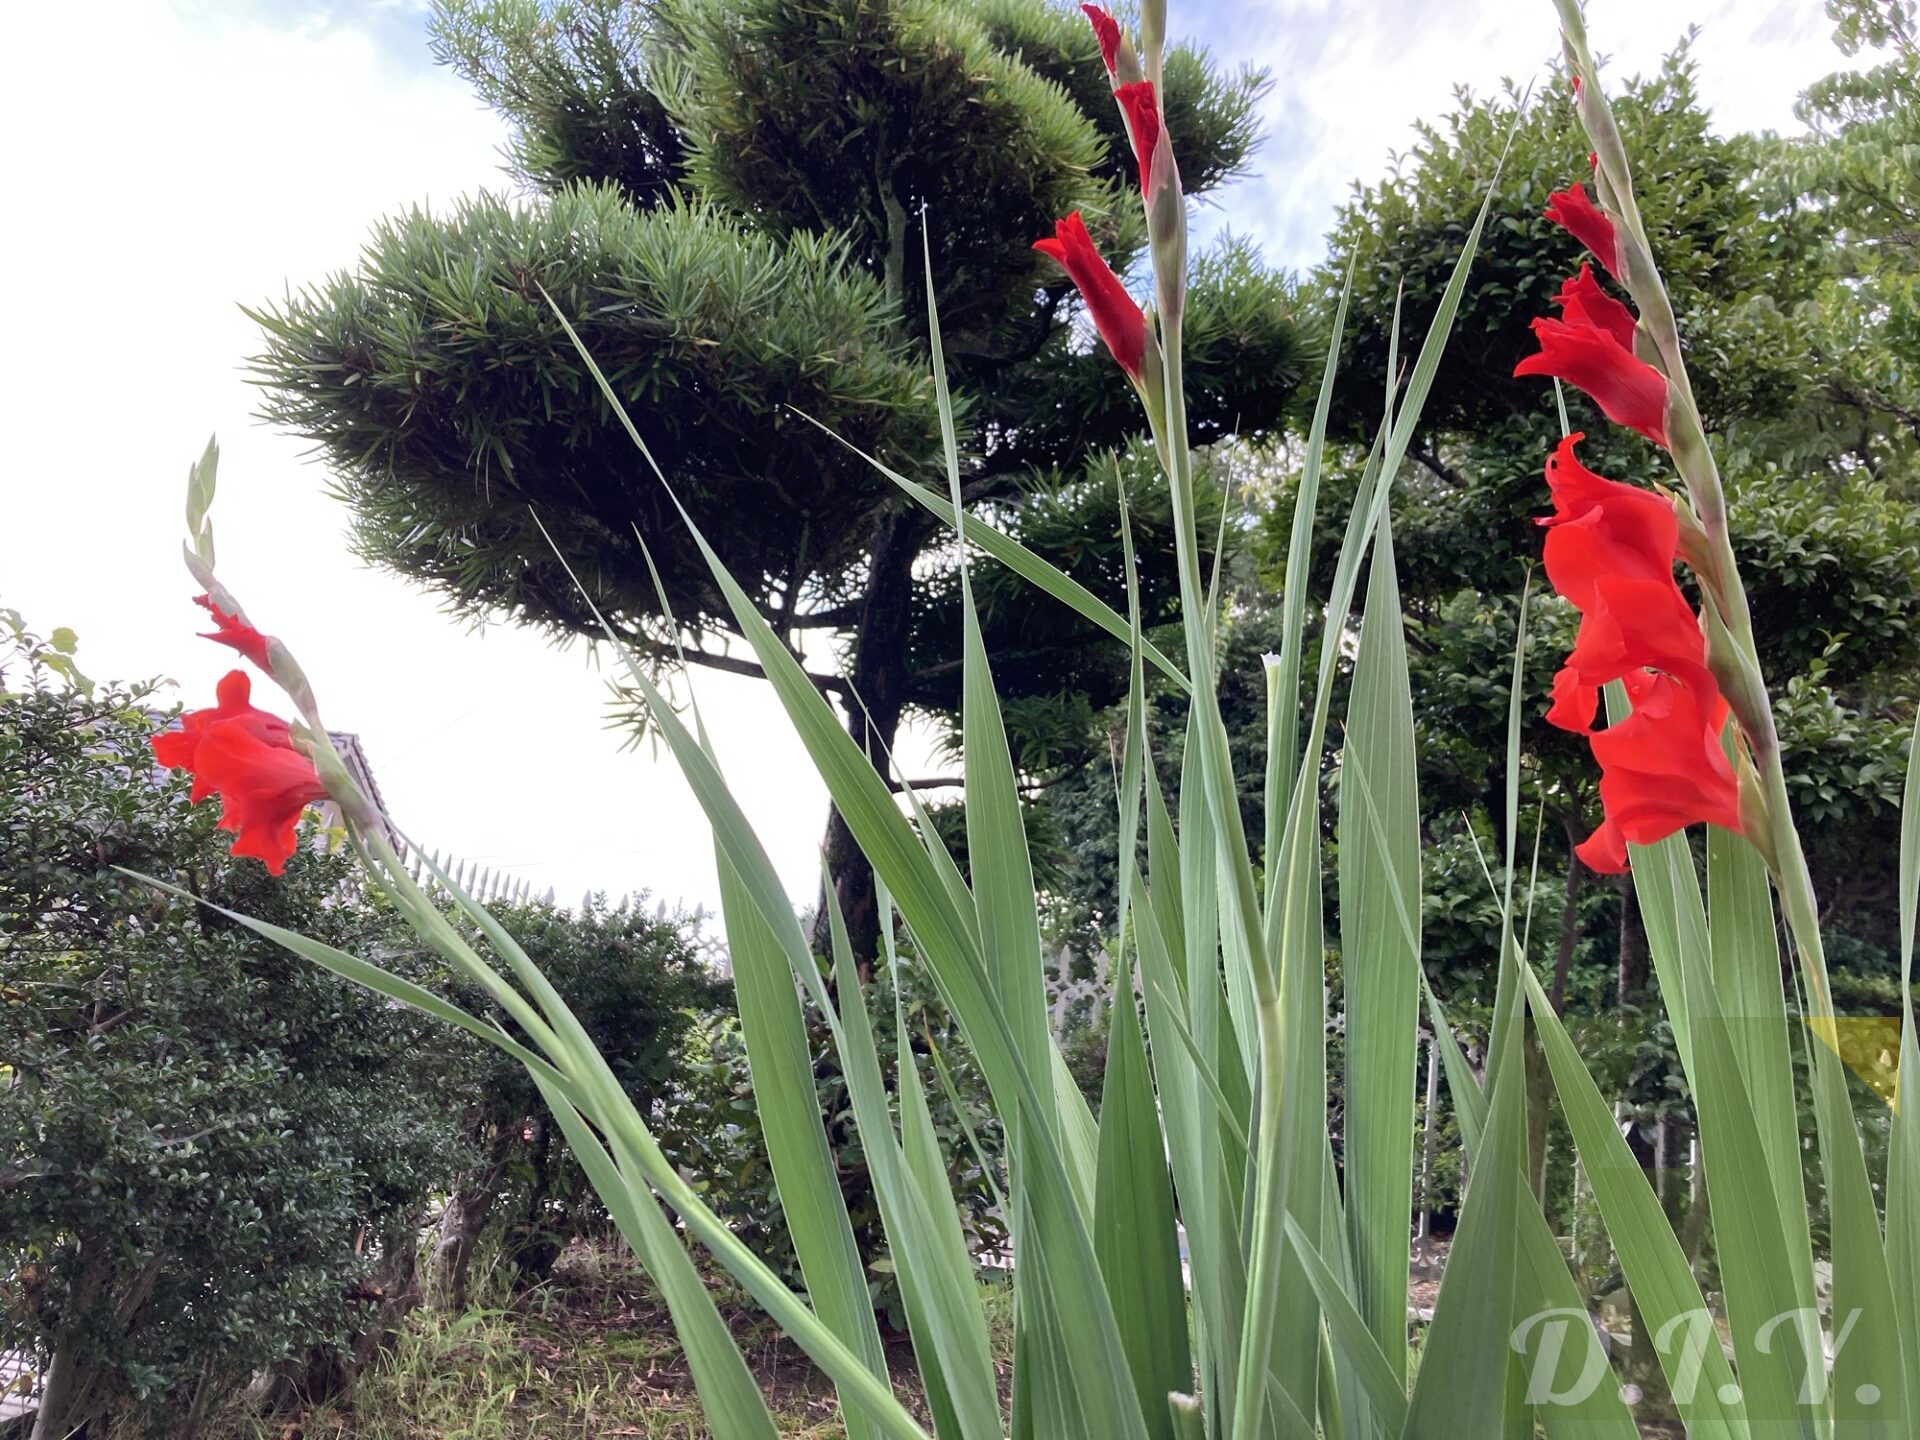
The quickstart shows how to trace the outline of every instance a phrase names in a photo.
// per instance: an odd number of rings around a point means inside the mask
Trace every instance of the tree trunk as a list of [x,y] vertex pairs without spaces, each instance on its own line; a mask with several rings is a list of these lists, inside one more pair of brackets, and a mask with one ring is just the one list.
[[195,1384],[189,1409],[176,1440],[197,1440],[204,1426],[213,1389],[213,1358],[210,1354],[203,1363]]
[[[888,773],[888,753],[894,743],[905,707],[906,654],[913,583],[912,568],[925,535],[924,521],[897,505],[881,518],[876,530],[852,662],[849,731],[881,775]],[[836,806],[829,817],[824,844],[826,863],[846,926],[860,982],[869,981],[881,939],[875,877]],[[815,925],[814,944],[819,953],[830,953],[830,930],[824,889]]]
[[[29,1440],[64,1440],[86,1434],[92,1408],[95,1373],[73,1342],[55,1348],[41,1383],[41,1394]],[[66,1321],[93,1307],[112,1282],[114,1265],[106,1243],[95,1235],[82,1236],[80,1248],[80,1274],[64,1308]]]
[[429,1266],[428,1290],[435,1308],[457,1312],[465,1307],[467,1296],[467,1273],[473,1251],[489,1217],[499,1185],[504,1177],[512,1141],[512,1127],[503,1125],[494,1130],[486,1165],[466,1176],[449,1197],[441,1218],[438,1237]]
[[1568,830],[1569,853],[1559,937],[1549,996],[1554,1015],[1564,1015],[1565,996],[1571,966],[1582,932],[1579,914],[1579,906],[1587,875],[1591,873],[1577,853],[1575,836]]
[[521,1221],[509,1227],[506,1246],[516,1293],[547,1281],[566,1243],[570,1206],[558,1214],[548,1214],[552,1191],[552,1133],[543,1115],[528,1121],[534,1132],[530,1161],[533,1176]]
[[68,1436],[85,1433],[81,1423],[69,1423],[68,1412],[82,1387],[79,1383],[79,1360],[71,1347],[62,1347],[54,1352],[41,1383],[41,1391],[30,1440],[65,1440]]
[[1645,992],[1650,974],[1650,953],[1630,874],[1616,877],[1615,884],[1621,899],[1619,934],[1617,986],[1620,1006],[1627,1007],[1636,1004]]
[[346,1396],[396,1331],[404,1314],[420,1302],[418,1255],[421,1211],[411,1210],[392,1217],[379,1241],[379,1257],[371,1273],[355,1289],[352,1298],[369,1304],[366,1319],[343,1347],[320,1346],[255,1376],[248,1388],[248,1400],[262,1413],[279,1415]]

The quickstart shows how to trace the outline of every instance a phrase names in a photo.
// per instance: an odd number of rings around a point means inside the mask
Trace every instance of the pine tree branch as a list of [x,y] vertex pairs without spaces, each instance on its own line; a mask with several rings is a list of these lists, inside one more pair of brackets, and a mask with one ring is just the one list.
[[[683,652],[685,660],[690,664],[696,664],[725,673],[736,674],[758,679],[767,679],[765,670],[758,663],[720,652],[690,649]],[[825,694],[844,695],[847,683],[840,677],[825,676],[802,670],[806,678]]]

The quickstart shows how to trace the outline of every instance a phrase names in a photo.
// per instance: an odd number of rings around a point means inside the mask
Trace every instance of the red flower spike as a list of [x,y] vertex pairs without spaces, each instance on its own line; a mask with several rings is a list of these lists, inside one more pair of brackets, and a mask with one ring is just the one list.
[[[1582,615],[1576,644],[1553,683],[1549,723],[1588,736],[1602,769],[1600,788],[1606,821],[1578,850],[1583,860],[1596,870],[1615,874],[1627,868],[1626,844],[1651,844],[1695,822],[1711,822],[1739,832],[1738,783],[1719,741],[1729,710],[1706,663],[1706,642],[1697,619],[1673,577],[1680,532],[1674,504],[1664,497],[1596,475],[1576,459],[1577,433],[1562,440],[1545,468],[1555,507],[1544,551],[1548,580]],[[1601,687],[1621,681],[1633,703],[1633,714],[1600,732],[1593,731]]]
[[1720,742],[1729,709],[1716,690],[1698,691],[1673,677],[1641,670],[1623,678],[1634,711],[1625,719],[1593,737],[1591,746],[1602,771],[1599,789],[1605,814],[1604,823],[1576,850],[1584,862],[1600,873],[1619,873],[1628,869],[1626,844],[1652,845],[1694,823],[1709,822],[1738,833],[1741,829],[1737,779]]
[[1150,198],[1154,192],[1153,178],[1154,162],[1161,131],[1161,120],[1153,84],[1149,81],[1137,81],[1118,87],[1114,92],[1128,119],[1139,171],[1142,192]]
[[1603,330],[1610,334],[1623,349],[1632,352],[1637,328],[1637,319],[1629,308],[1605,292],[1599,285],[1587,263],[1583,262],[1577,275],[1563,284],[1553,301],[1561,308],[1563,321],[1572,325],[1582,325]]
[[195,603],[208,610],[213,617],[217,628],[215,632],[200,632],[200,636],[231,647],[264,671],[269,670],[268,651],[270,639],[246,622],[220,609],[206,593],[195,598]]
[[1515,367],[1514,376],[1541,375],[1559,378],[1586,392],[1610,419],[1635,430],[1657,445],[1666,447],[1665,413],[1668,388],[1666,378],[1619,343],[1611,332],[1594,324],[1575,324],[1543,317],[1531,323],[1541,347],[1540,353],[1525,358]]
[[293,746],[288,723],[250,704],[250,680],[244,671],[234,670],[219,681],[216,708],[184,713],[180,729],[153,736],[154,753],[161,764],[193,773],[191,799],[196,803],[216,793],[223,803],[220,828],[236,833],[232,854],[260,859],[278,876],[296,847],[296,825],[306,806],[327,797],[312,761]]
[[1553,193],[1544,212],[1545,218],[1559,225],[1587,247],[1611,275],[1620,279],[1618,236],[1613,221],[1593,205],[1583,186],[1573,185],[1562,191]]
[[1137,383],[1143,378],[1146,341],[1145,314],[1095,248],[1078,211],[1056,222],[1055,236],[1034,242],[1033,247],[1060,263],[1081,294],[1101,338],[1129,378]]
[[308,805],[327,796],[311,760],[293,748],[269,745],[239,726],[222,725],[212,727],[195,754],[198,773],[220,793],[223,811],[220,828],[236,834],[232,854],[260,859],[278,876],[296,847],[296,824]]
[[1111,78],[1117,74],[1117,60],[1121,37],[1120,29],[1113,15],[1103,7],[1095,4],[1082,4],[1081,8],[1088,18],[1097,37],[1104,65]]

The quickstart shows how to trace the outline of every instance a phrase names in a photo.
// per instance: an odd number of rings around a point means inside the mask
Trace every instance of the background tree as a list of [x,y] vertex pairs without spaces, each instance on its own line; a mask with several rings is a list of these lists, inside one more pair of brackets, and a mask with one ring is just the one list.
[[[437,52],[514,124],[510,169],[531,199],[475,201],[439,218],[419,211],[380,226],[360,266],[261,313],[268,347],[257,363],[270,418],[318,442],[355,517],[355,542],[368,559],[425,583],[466,614],[500,611],[562,636],[598,631],[531,517],[537,512],[600,606],[642,654],[757,674],[726,645],[733,624],[672,505],[597,392],[540,291],[577,323],[682,500],[774,627],[809,661],[878,765],[907,712],[946,717],[957,709],[959,668],[949,557],[942,530],[827,430],[920,480],[937,479],[939,449],[925,342],[924,235],[961,416],[965,497],[1116,600],[1116,558],[1082,543],[1115,530],[1107,454],[1140,434],[1138,410],[1078,321],[1065,275],[1027,248],[1063,214],[1082,210],[1105,253],[1123,268],[1144,244],[1130,153],[1094,38],[1077,8],[1050,0],[842,0],[798,8],[781,0],[442,1],[433,24]],[[1306,355],[1288,281],[1232,240],[1199,260],[1186,328],[1193,435],[1205,442],[1282,424]],[[988,645],[1012,709],[1059,739],[1060,710],[1109,704],[1123,689],[1124,659],[1080,623],[1012,593],[984,598]],[[1202,196],[1235,175],[1249,155],[1262,76],[1227,72],[1185,47],[1167,57],[1164,108],[1188,193]],[[827,847],[857,949],[870,956],[877,927],[869,878],[836,820]],[[1139,496],[1152,619],[1176,603],[1151,497]],[[659,563],[670,621],[643,560],[642,539]]]
[[[39,639],[13,611],[0,610],[0,1036],[0,1350],[21,1350],[45,1372],[35,1437],[149,1433],[188,1440],[248,1378],[265,1408],[294,1407],[347,1389],[421,1293],[415,1263],[432,1202],[446,1196],[427,1286],[457,1301],[468,1259],[490,1229],[516,1278],[540,1279],[566,1241],[597,1229],[604,1216],[521,1067],[438,1022],[342,981],[205,907],[160,894],[116,867],[147,873],[215,904],[294,929],[388,967],[475,1008],[400,918],[312,828],[278,879],[254,861],[231,857],[218,806],[190,803],[186,776],[156,767],[149,740],[170,719],[155,685],[95,685],[77,670],[70,631]],[[737,1158],[759,1142],[726,1133],[730,1117],[685,1103],[702,1078],[683,1046],[689,1030],[724,1023],[711,959],[684,918],[593,898],[577,911],[532,903],[496,912],[579,1015],[635,1103],[671,1126],[675,1158],[695,1169],[724,1139]]]
[[341,1379],[407,1294],[427,1198],[458,1166],[457,1133],[445,1116],[460,1090],[464,1054],[433,1021],[392,1007],[196,904],[163,896],[114,867],[144,871],[213,901],[404,967],[415,948],[404,925],[382,907],[349,901],[354,862],[304,846],[276,881],[257,862],[232,859],[214,807],[189,805],[186,778],[156,770],[148,740],[162,720],[151,687],[74,684],[68,633],[42,643],[0,611],[0,988],[0,1349],[38,1356],[45,1366],[37,1438],[136,1433],[192,1437],[218,1397],[253,1373],[288,1366],[305,1382]]
[[[1716,135],[1699,100],[1687,42],[1657,72],[1625,84],[1619,96],[1650,232],[1665,237],[1660,261],[1686,325],[1694,381],[1727,471],[1740,564],[1750,576],[1756,630],[1784,711],[1780,722],[1814,863],[1837,928],[1887,937],[1887,847],[1875,842],[1892,819],[1906,701],[1920,672],[1914,438],[1866,403],[1862,368],[1888,364],[1916,320],[1911,304],[1854,304],[1858,222],[1826,193],[1790,183],[1791,161],[1813,174],[1809,150],[1857,152],[1852,122],[1798,147],[1769,136]],[[1463,812],[1500,828],[1505,709],[1500,656],[1511,655],[1519,587],[1540,543],[1534,520],[1545,508],[1541,466],[1561,430],[1551,387],[1510,373],[1534,346],[1527,327],[1581,258],[1576,243],[1542,216],[1548,192],[1586,178],[1585,147],[1561,89],[1550,89],[1522,118],[1452,345],[1397,492],[1396,537],[1422,743],[1422,803],[1435,836],[1458,827]],[[1351,398],[1339,413],[1357,441],[1376,423],[1379,399],[1368,379],[1384,362],[1394,292],[1405,282],[1406,324],[1417,332],[1440,298],[1439,262],[1502,146],[1517,103],[1511,95],[1465,103],[1441,125],[1424,127],[1410,164],[1356,196],[1336,225],[1324,284],[1355,265],[1357,322],[1348,341]],[[1570,848],[1592,828],[1594,772],[1582,744],[1543,723],[1547,682],[1572,637],[1564,607],[1549,597],[1536,606],[1527,725],[1528,807],[1542,804],[1549,836],[1542,860],[1565,875],[1561,986],[1578,938],[1583,871]],[[1650,447],[1568,393],[1571,426],[1587,433],[1582,458],[1600,473],[1645,483],[1662,478]],[[1627,1001],[1645,980],[1644,950],[1622,887],[1617,987]]]
[[1871,45],[1885,52],[1883,63],[1858,72],[1839,72],[1813,85],[1797,109],[1812,134],[1778,146],[1770,176],[1780,195],[1819,209],[1838,247],[1835,266],[1818,295],[1815,335],[1831,434],[1864,466],[1896,483],[1911,485],[1920,439],[1920,282],[1920,44],[1911,0],[1828,0],[1840,48],[1850,56]]
[[[560,992],[642,1113],[657,1117],[696,1075],[681,1049],[698,1017],[720,1008],[723,992],[683,917],[650,912],[639,895],[613,905],[596,895],[575,911],[538,903],[493,908],[495,915]],[[599,1226],[605,1215],[564,1139],[550,1126],[545,1106],[520,1063],[491,1050],[479,1057],[460,1128],[476,1159],[451,1190],[442,1214],[428,1282],[438,1303],[455,1310],[466,1304],[468,1266],[477,1245],[493,1220],[516,1286],[544,1280],[568,1239]],[[469,1008],[485,1011],[484,997],[474,992],[456,997]],[[709,1115],[710,1128],[724,1123]]]
[[[1698,97],[1687,46],[1613,98],[1631,136],[1643,208],[1694,350],[1690,362],[1732,486],[1736,540],[1777,698],[1796,802],[1834,933],[1838,992],[1853,1006],[1887,1005],[1895,979],[1890,836],[1913,697],[1920,688],[1920,438],[1909,423],[1920,321],[1912,217],[1916,77],[1911,6],[1852,0],[1832,6],[1842,41],[1890,45],[1887,65],[1816,84],[1801,106],[1815,133],[1804,139],[1715,134]],[[1550,87],[1520,121],[1452,339],[1395,494],[1395,534],[1422,764],[1419,780],[1428,860],[1422,953],[1455,1014],[1473,1014],[1492,1002],[1489,897],[1473,840],[1492,858],[1503,854],[1507,691],[1520,589],[1539,552],[1544,459],[1561,432],[1551,388],[1510,374],[1534,345],[1528,327],[1581,258],[1578,245],[1541,215],[1548,194],[1587,175],[1586,148],[1562,95]],[[1380,182],[1362,187],[1338,218],[1313,290],[1328,308],[1351,262],[1356,280],[1335,422],[1342,437],[1323,490],[1316,554],[1330,567],[1379,408],[1389,324],[1404,284],[1403,344],[1429,323],[1463,234],[1515,119],[1516,95],[1465,98]],[[1670,1045],[1614,1017],[1645,996],[1650,964],[1629,888],[1600,881],[1571,852],[1598,814],[1587,746],[1544,722],[1547,683],[1573,639],[1571,615],[1536,584],[1528,649],[1521,857],[1544,824],[1534,930],[1555,999],[1607,1018],[1587,1039],[1624,1047],[1612,1071],[1649,1118],[1674,1109]],[[1255,656],[1273,646],[1294,476],[1288,451],[1271,447],[1245,456],[1244,512],[1228,530],[1242,559],[1227,610],[1224,712],[1253,774],[1264,757],[1264,700]],[[1065,856],[1052,915],[1074,963],[1086,964],[1114,907],[1113,783],[1103,766],[1090,766],[1042,799]],[[1595,470],[1642,483],[1664,476],[1651,449],[1568,394],[1569,414]],[[1179,745],[1180,701],[1163,691],[1153,725],[1163,744]],[[1329,823],[1338,762],[1337,733],[1325,762]]]

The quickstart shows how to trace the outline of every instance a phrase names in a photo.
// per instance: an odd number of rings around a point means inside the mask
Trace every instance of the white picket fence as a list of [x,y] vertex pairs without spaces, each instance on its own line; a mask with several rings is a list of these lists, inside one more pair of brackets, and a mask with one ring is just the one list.
[[434,850],[426,853],[408,847],[403,839],[396,846],[411,878],[429,890],[436,884],[431,866],[448,875],[454,885],[484,904],[522,904],[536,899],[545,904],[554,904],[555,894],[551,887],[536,897],[530,882],[509,873]]
[[0,1424],[30,1416],[37,1407],[33,1403],[37,1390],[37,1371],[31,1357],[23,1353],[0,1351]]

